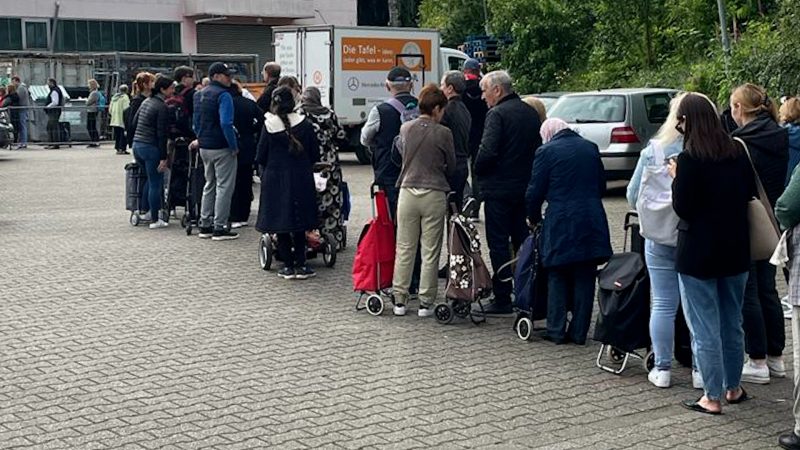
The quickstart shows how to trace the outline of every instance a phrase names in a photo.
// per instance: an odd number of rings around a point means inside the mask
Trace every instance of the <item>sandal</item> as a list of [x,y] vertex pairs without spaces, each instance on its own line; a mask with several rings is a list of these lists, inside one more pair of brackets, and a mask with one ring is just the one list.
[[753,399],[754,397],[749,396],[742,386],[740,397],[734,400],[727,400],[727,403],[732,405],[735,404],[740,404],[746,401]]
[[720,415],[723,413],[720,411],[716,411],[710,410],[706,408],[699,404],[699,399],[696,401],[686,400],[681,402],[681,406],[692,411],[698,412],[711,415]]

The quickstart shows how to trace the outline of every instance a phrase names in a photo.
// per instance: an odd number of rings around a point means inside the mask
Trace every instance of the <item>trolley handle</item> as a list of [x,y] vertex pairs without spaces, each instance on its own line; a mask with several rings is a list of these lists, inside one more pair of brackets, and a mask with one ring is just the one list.
[[627,252],[627,247],[629,243],[629,232],[637,223],[633,223],[631,219],[637,219],[638,223],[638,212],[633,210],[626,212],[624,223],[624,231],[623,252]]

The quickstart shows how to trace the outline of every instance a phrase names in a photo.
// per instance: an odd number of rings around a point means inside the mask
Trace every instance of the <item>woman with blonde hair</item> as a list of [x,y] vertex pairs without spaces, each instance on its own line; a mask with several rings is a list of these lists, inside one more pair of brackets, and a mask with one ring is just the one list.
[[800,161],[800,99],[793,97],[786,100],[781,106],[779,110],[780,122],[783,127],[787,129],[789,136],[789,159],[786,178],[786,185],[788,185],[794,170]]
[[524,102],[536,110],[539,116],[541,122],[547,121],[547,115],[546,108],[543,102],[535,97],[531,96],[523,99]]
[[97,118],[99,110],[99,101],[100,97],[99,90],[99,84],[94,78],[87,81],[90,92],[86,101],[87,115],[87,129],[90,139],[90,144],[87,145],[88,148],[95,148],[99,147],[99,134],[97,128]]
[[[680,302],[678,275],[675,269],[677,238],[677,226],[671,234],[657,237],[645,231],[645,260],[651,280],[652,299],[649,329],[655,357],[655,365],[648,375],[648,379],[655,387],[666,388],[671,387],[671,371],[675,338],[675,322]],[[650,211],[645,204],[651,196],[671,199],[671,189],[667,188],[664,192],[654,192],[648,189],[642,197],[642,175],[647,172],[647,178],[663,176],[670,177],[666,172],[666,161],[676,157],[683,151],[683,137],[676,128],[679,122],[677,111],[686,93],[681,93],[672,99],[668,116],[664,123],[646,148],[642,151],[633,176],[627,188],[627,197],[630,207],[638,211],[640,222],[651,223],[649,215],[655,220],[663,220]],[[702,388],[702,376],[694,369],[692,375],[693,388]],[[674,217],[673,223],[677,223],[677,215],[669,208],[670,217]],[[668,178],[665,187],[671,184]]]
[[[743,307],[743,325],[745,333],[745,345],[749,360],[744,364],[741,381],[759,384],[768,384],[771,377],[785,377],[786,373],[782,356],[785,345],[785,336],[783,312],[776,286],[776,267],[767,260],[753,262],[750,269]],[[770,204],[773,209],[785,186],[789,155],[789,132],[778,124],[779,116],[777,106],[762,87],[747,83],[733,90],[730,100],[731,116],[739,127],[731,135],[744,141],[756,172],[766,192]]]

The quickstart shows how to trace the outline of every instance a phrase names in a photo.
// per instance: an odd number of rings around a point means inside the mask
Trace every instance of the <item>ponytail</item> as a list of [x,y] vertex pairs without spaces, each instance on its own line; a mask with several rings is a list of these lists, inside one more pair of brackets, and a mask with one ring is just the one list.
[[769,96],[763,87],[750,83],[746,83],[736,88],[731,97],[733,102],[741,104],[743,113],[750,115],[757,115],[763,112],[768,114],[777,122],[780,120],[778,107],[775,103]]
[[291,125],[290,120],[287,114],[278,114],[279,119],[280,118],[284,125],[287,136],[289,140],[289,150],[291,154],[298,155],[302,154],[304,150],[302,143],[294,136]]

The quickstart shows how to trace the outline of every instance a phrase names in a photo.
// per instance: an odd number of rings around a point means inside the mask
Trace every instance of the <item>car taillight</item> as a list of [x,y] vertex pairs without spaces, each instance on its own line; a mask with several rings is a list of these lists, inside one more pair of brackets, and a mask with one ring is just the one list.
[[623,144],[640,143],[639,139],[635,131],[632,127],[620,127],[612,129],[610,143],[613,144]]

